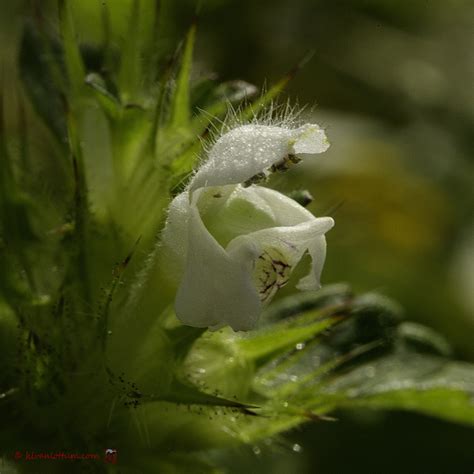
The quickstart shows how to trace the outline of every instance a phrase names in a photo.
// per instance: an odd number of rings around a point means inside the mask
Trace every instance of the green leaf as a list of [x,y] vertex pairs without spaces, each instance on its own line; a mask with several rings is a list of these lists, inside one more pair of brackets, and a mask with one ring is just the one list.
[[[8,149],[5,135],[3,90],[0,89],[0,252],[3,269],[0,275],[0,295],[3,291],[15,300],[27,295],[21,293],[26,290],[25,286],[29,286],[30,291],[34,286],[34,277],[28,257],[33,247],[39,240],[31,219],[32,203],[29,197],[20,188],[18,184],[19,180],[14,171],[14,161]],[[22,272],[27,278],[19,277]]]
[[183,360],[191,349],[194,343],[207,329],[205,328],[196,328],[182,325],[171,329],[167,330],[167,334],[174,348],[175,357],[179,360]]
[[367,293],[351,299],[346,303],[346,312],[350,316],[331,332],[325,340],[324,345],[329,349],[336,353],[346,353],[356,347],[380,340],[389,345],[393,343],[396,337],[396,330],[401,321],[401,311],[398,305],[388,298],[374,293]]
[[136,100],[139,89],[141,74],[140,39],[141,35],[140,26],[140,0],[133,0],[129,17],[129,29],[124,39],[123,50],[118,78],[118,84],[121,96],[122,102],[126,103],[132,100]]
[[238,341],[238,345],[244,356],[257,362],[257,364],[261,364],[270,357],[275,357],[277,354],[285,351],[296,344],[301,343],[310,339],[330,328],[341,320],[341,316],[333,316],[333,312],[307,311],[296,317],[250,333],[245,337]]
[[272,361],[260,370],[255,379],[254,389],[261,394],[270,398],[286,399],[295,394],[312,396],[315,384],[344,364],[353,360],[379,346],[381,343],[377,341],[357,348],[342,355],[332,354],[325,349],[321,339],[316,339],[306,344],[298,344],[295,350],[276,361]]
[[99,315],[99,331],[103,348],[105,348],[109,329],[109,318],[112,302],[117,289],[121,282],[125,271],[127,268],[140,242],[141,238],[139,237],[135,243],[134,247],[128,254],[123,261],[116,265],[112,273],[113,277],[106,291],[106,296],[105,301]]
[[122,107],[119,99],[108,90],[102,77],[98,74],[94,73],[89,73],[85,79],[85,83],[93,90],[98,102],[109,119],[117,119],[120,115]]
[[196,24],[193,24],[189,30],[186,38],[179,71],[176,80],[176,85],[171,99],[170,118],[169,125],[174,128],[186,127],[188,125],[190,118],[190,79],[192,64],[192,58],[196,33]]
[[77,41],[76,33],[75,32],[70,0],[59,0],[59,19],[62,38],[62,45],[64,49],[64,58],[72,97],[77,97],[81,92],[84,86],[85,69]]
[[410,410],[466,424],[474,425],[474,365],[466,363],[453,361],[439,357],[414,354],[407,351],[401,351],[356,368],[345,374],[336,377],[322,387],[322,398],[329,397],[326,401],[331,401],[339,408],[367,407],[377,409]]
[[85,174],[85,170],[80,141],[80,135],[76,118],[71,109],[67,109],[67,126],[69,151],[74,182],[73,207],[73,213],[74,223],[71,234],[72,238],[71,246],[73,261],[68,268],[70,281],[74,283],[77,291],[85,304],[90,303],[91,297],[91,282],[89,271],[88,239],[90,219],[88,197],[88,192]]
[[212,395],[201,391],[195,386],[174,379],[171,384],[169,392],[159,395],[154,401],[158,400],[176,403],[192,405],[204,405],[214,407],[221,407],[238,408],[249,414],[253,414],[251,411],[252,406],[246,405],[234,400],[230,400],[217,396]]
[[354,296],[350,285],[343,283],[338,284],[327,285],[316,291],[309,291],[296,293],[276,301],[266,308],[263,314],[262,319],[266,322],[276,321],[293,316],[305,311],[318,309],[329,306],[336,305],[340,305],[344,303],[349,303]]
[[452,350],[446,339],[430,328],[413,322],[403,322],[397,329],[398,343],[403,346],[417,352],[426,352],[440,355],[448,357],[452,355]]

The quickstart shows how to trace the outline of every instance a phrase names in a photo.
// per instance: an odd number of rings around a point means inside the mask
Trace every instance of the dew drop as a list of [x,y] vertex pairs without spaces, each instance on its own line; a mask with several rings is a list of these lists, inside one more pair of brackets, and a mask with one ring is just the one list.
[[296,443],[294,445],[293,443],[292,450],[297,453],[303,452],[302,451],[302,446]]

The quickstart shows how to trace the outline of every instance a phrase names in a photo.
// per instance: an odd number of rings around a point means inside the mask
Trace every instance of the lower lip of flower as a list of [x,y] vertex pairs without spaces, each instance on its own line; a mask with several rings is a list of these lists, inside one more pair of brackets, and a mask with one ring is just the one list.
[[253,276],[256,287],[262,303],[269,302],[278,290],[287,284],[291,273],[291,267],[282,252],[274,247],[268,247],[256,260]]

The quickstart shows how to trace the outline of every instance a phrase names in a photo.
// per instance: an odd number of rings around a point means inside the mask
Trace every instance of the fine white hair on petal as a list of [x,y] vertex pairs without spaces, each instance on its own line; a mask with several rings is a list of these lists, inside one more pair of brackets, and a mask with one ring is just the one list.
[[188,193],[181,193],[173,199],[168,209],[168,214],[166,224],[161,234],[161,243],[167,250],[170,254],[169,259],[173,260],[177,271],[181,272],[184,267],[187,252],[188,238],[188,223],[190,207],[189,202],[189,197]]
[[291,134],[290,130],[284,128],[258,125],[245,125],[232,130],[221,137],[210,150],[208,159],[196,174],[190,184],[190,189],[193,190],[203,186],[211,186],[241,183],[264,170],[288,154],[290,146]]
[[320,153],[324,152],[329,145],[324,132],[319,126],[310,124],[294,129],[283,127],[267,125],[250,124],[238,127],[226,133],[218,139],[209,151],[207,160],[196,173],[189,185],[189,190],[193,191],[201,187],[242,183],[256,175],[265,171],[290,155],[302,155]]

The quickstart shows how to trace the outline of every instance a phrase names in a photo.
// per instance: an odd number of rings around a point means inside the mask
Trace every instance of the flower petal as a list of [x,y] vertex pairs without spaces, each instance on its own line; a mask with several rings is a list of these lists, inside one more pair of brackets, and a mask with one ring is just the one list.
[[235,330],[248,330],[254,326],[261,310],[260,300],[251,277],[251,269],[247,266],[251,259],[232,259],[207,230],[200,217],[197,207],[192,202],[188,224],[188,243],[186,268],[176,298],[175,307],[178,318],[185,324],[196,327],[210,327],[215,329],[228,324]]
[[173,264],[169,265],[170,271],[178,274],[170,276],[180,276],[184,268],[187,251],[188,241],[188,223],[190,207],[189,202],[189,197],[188,193],[181,193],[173,199],[168,209],[168,215],[166,223],[161,235],[161,243],[162,247],[166,248],[166,259]]
[[201,187],[243,183],[253,177],[265,171],[273,165],[280,162],[292,154],[307,154],[320,153],[326,150],[329,145],[325,137],[324,131],[317,125],[308,124],[296,129],[275,126],[257,125],[246,125],[238,127],[220,137],[210,150],[208,159],[195,175],[190,184],[191,191]]
[[201,218],[208,230],[219,243],[224,247],[236,236],[250,233],[259,230],[277,225],[272,207],[254,190],[254,186],[246,188],[239,185],[230,185],[217,187],[201,188],[193,194],[199,193],[197,204]]
[[297,130],[299,134],[293,145],[293,152],[296,156],[303,154],[316,154],[324,152],[329,148],[330,144],[323,129],[315,124],[305,124]]
[[259,186],[252,186],[246,189],[253,191],[252,192],[266,202],[267,206],[271,208],[273,212],[275,222],[275,226],[290,226],[299,224],[314,219],[314,215],[302,206],[292,199],[279,192],[272,189]]
[[291,130],[279,127],[258,125],[245,125],[234,129],[220,137],[210,151],[208,160],[198,171],[191,183],[191,190],[204,186],[210,186],[242,183],[270,166],[287,155],[291,146],[290,141],[292,137]]
[[326,240],[324,235],[320,235],[311,241],[308,246],[308,250],[312,260],[311,272],[306,276],[300,279],[296,287],[298,289],[303,291],[316,290],[321,288],[320,279],[326,256]]
[[277,248],[284,254],[290,265],[295,265],[309,246],[312,240],[322,235],[333,227],[334,223],[333,219],[329,217],[315,218],[294,226],[285,226],[269,228],[261,230],[245,235],[237,237],[230,242],[226,249],[227,253],[231,256],[241,254],[241,247],[252,249],[254,250],[247,255],[259,255],[267,247]]
[[[310,276],[303,278],[301,283],[304,288],[310,288],[319,287],[319,278],[324,261],[325,251],[325,240],[324,235],[334,224],[333,219],[328,217],[318,218],[311,217],[312,219],[293,226],[281,227],[275,227],[262,230],[233,239],[226,248],[228,254],[243,261],[245,259],[254,259],[256,271],[262,275],[254,275],[261,299],[265,302],[270,300],[277,289],[285,284],[292,270],[308,249],[313,259],[313,269]],[[247,265],[251,264],[250,260]]]

